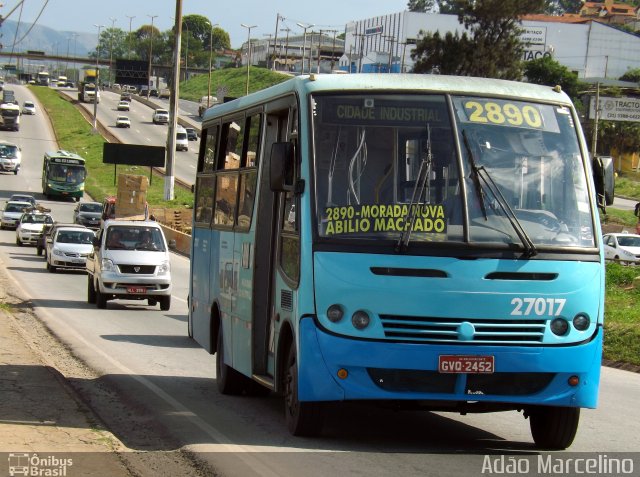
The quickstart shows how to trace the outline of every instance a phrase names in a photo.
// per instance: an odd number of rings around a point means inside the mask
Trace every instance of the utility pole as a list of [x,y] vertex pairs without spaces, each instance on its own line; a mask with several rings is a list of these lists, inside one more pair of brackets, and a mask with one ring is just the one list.
[[99,89],[99,81],[100,77],[99,72],[100,43],[100,31],[105,25],[100,25],[94,24],[94,26],[98,28],[98,41],[96,49],[96,74],[95,87],[94,98],[93,121],[92,128],[94,133],[98,132],[97,131],[97,109]]
[[333,29],[334,30],[327,30],[328,32],[333,33],[332,53],[331,60],[331,72],[333,72],[335,65],[335,56],[336,38],[337,30]]
[[[274,39],[272,59],[272,64],[270,69],[275,70],[276,47],[278,37],[279,19],[285,20],[283,16],[282,18],[278,12],[276,22]],[[267,48],[267,55],[269,54]],[[267,67],[269,65],[268,61],[267,63]]]
[[[282,28],[284,29],[280,29],[280,31],[286,31],[285,48],[285,70],[288,71],[288,42],[290,29],[288,28]],[[279,60],[281,60],[282,54],[282,42],[280,45],[280,51],[278,57]]]
[[321,49],[321,47],[323,30],[321,28],[319,31],[318,45],[317,62],[317,72],[319,75],[320,71]]
[[178,111],[180,60],[181,37],[182,31],[182,0],[176,0],[175,20],[174,31],[174,43],[173,62],[170,101],[170,116],[167,141],[167,159],[164,192],[164,200],[174,200],[175,175],[174,171],[177,121]]
[[600,108],[599,103],[599,87],[600,83],[598,81],[596,92],[595,105],[594,124],[593,129],[591,155],[592,161],[596,157],[597,145],[597,141],[598,125]]
[[212,54],[213,48],[212,50],[213,38],[213,28],[219,25],[220,24],[214,24],[216,25],[211,25],[210,42],[209,60],[208,83],[207,106],[207,110],[210,106],[211,90],[211,82],[212,60]]

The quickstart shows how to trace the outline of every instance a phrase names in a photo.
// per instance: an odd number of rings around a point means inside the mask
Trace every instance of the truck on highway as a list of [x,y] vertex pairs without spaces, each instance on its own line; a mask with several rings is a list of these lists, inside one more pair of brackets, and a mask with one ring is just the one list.
[[0,106],[0,128],[5,129],[19,131],[20,125],[20,107],[16,103],[10,102],[5,103],[3,102]]
[[50,77],[49,73],[45,71],[42,71],[37,73],[36,78],[36,85],[45,86],[49,86],[50,82]]
[[78,83],[78,101],[80,102],[91,103],[95,101],[100,104],[100,94],[97,81],[97,70],[93,69],[88,69],[84,71],[84,78]]

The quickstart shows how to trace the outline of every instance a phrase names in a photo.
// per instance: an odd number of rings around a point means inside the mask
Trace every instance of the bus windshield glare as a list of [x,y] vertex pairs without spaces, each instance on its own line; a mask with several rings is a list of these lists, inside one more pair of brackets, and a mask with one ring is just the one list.
[[509,247],[530,243],[530,248],[595,248],[593,222],[584,166],[575,125],[569,108],[531,102],[467,96],[378,94],[318,95],[312,98],[317,230],[320,237],[334,239],[397,240],[408,232],[412,247],[424,242],[471,242],[486,246]]

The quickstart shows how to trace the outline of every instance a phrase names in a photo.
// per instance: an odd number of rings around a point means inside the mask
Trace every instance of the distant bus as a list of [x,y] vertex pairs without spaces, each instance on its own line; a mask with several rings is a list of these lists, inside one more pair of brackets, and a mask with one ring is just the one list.
[[319,435],[329,402],[350,401],[463,413],[518,410],[528,419],[533,439],[539,448],[564,449],[574,441],[581,409],[597,406],[603,338],[605,265],[597,206],[612,200],[612,191],[604,186],[613,168],[592,165],[579,118],[568,96],[555,88],[502,80],[434,75],[305,75],[205,111],[196,178],[189,297],[188,333],[209,352],[216,354],[216,381],[222,394],[263,394],[270,391],[283,395],[286,425],[294,435]]
[[42,190],[44,195],[48,198],[71,198],[77,202],[82,198],[84,191],[84,185],[86,177],[85,159],[76,154],[61,150],[48,152],[44,156],[42,178]]
[[48,72],[47,72],[41,71],[43,72],[38,72],[36,76],[36,84],[42,86],[49,86],[50,84],[50,76]]

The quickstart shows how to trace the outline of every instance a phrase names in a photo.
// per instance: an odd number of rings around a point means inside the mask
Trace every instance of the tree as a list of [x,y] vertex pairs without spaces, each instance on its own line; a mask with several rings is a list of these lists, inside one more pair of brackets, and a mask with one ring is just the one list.
[[640,83],[640,68],[635,68],[637,69],[630,69],[622,75],[618,80]]
[[[461,64],[456,68],[459,75],[512,79],[520,79],[522,72],[521,59],[523,47],[519,40],[519,18],[524,14],[542,9],[546,0],[457,0],[451,4],[463,8],[458,15],[458,21],[464,26],[465,32],[461,35],[445,35],[444,39],[432,33],[426,34],[417,44],[412,56],[415,62],[414,73],[430,72],[436,69],[443,73],[450,70],[452,58]],[[428,57],[437,53],[436,58]]]
[[441,14],[453,14],[457,15],[461,13],[463,9],[464,0],[438,0],[439,10]]
[[213,42],[212,46],[213,50],[231,49],[230,37],[228,33],[223,29],[219,27],[215,27],[213,31],[211,38],[206,44],[209,45],[209,41]]
[[574,102],[578,99],[580,85],[577,75],[550,57],[542,57],[525,63],[524,72],[527,79],[530,83],[552,86],[560,85],[565,93],[571,97]]
[[[105,59],[113,58],[113,59],[126,57],[125,56],[128,49],[127,39],[128,33],[119,28],[107,28],[101,31],[97,48],[100,53],[100,58]],[[89,55],[93,58],[96,58],[96,50]]]
[[409,0],[407,7],[408,11],[413,12],[421,12],[425,13],[433,10],[435,4],[435,0]]

